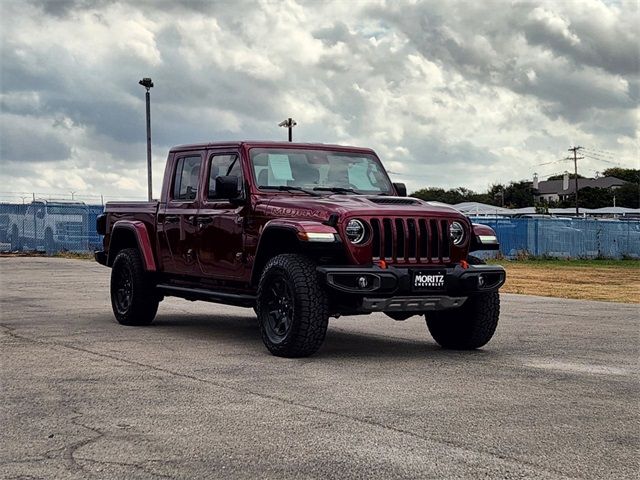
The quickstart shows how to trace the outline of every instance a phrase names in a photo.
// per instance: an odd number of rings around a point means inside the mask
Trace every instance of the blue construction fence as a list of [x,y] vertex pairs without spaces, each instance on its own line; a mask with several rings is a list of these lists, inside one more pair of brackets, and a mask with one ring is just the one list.
[[[544,256],[566,258],[640,258],[640,220],[629,220],[574,218],[506,218],[472,217],[473,222],[489,225],[496,231],[500,244],[500,252],[504,257],[513,258],[527,255],[540,257]],[[38,251],[51,254],[64,251],[81,253],[90,252],[101,248],[102,238],[96,231],[96,219],[103,211],[103,205],[89,205],[79,202],[37,200],[26,204],[0,204],[0,252]],[[484,257],[496,252],[484,252]]]
[[[567,258],[606,258],[617,259],[626,257],[633,258],[640,258],[640,220],[599,219],[587,218],[501,218],[471,217],[473,222],[488,225],[496,231],[500,244],[500,255],[509,258],[516,258],[524,256]],[[491,256],[487,251],[484,256]]]
[[21,204],[0,203],[0,252],[36,251],[51,254],[61,252],[71,252],[80,253],[91,252],[101,248],[102,238],[96,231],[96,219],[104,210],[103,205],[87,205],[81,202],[76,202],[37,200],[29,203]]

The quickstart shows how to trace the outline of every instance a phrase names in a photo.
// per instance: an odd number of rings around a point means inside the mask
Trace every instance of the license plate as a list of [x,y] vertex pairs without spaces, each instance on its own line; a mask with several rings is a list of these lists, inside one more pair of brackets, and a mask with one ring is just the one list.
[[413,290],[441,290],[445,288],[445,271],[431,270],[429,271],[418,271],[413,273]]

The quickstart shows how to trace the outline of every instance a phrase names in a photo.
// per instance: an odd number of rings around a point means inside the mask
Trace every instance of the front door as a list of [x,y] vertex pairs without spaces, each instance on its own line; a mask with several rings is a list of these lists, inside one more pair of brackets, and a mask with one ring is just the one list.
[[219,176],[238,176],[239,191],[243,191],[243,176],[240,155],[235,151],[226,151],[222,152],[209,152],[209,157],[207,163],[206,181],[207,189],[203,196],[203,200],[197,218],[197,224],[199,229],[198,260],[203,275],[211,278],[243,281],[248,278],[242,258],[244,245],[243,228],[243,220],[246,208],[244,203],[219,197],[215,190],[215,179]]
[[164,270],[167,274],[199,276],[199,271],[196,254],[197,228],[195,221],[200,201],[199,187],[202,183],[202,167],[204,152],[188,152],[176,156],[173,163],[172,180],[166,205],[158,220],[161,225],[166,241],[167,255],[162,255],[165,262]]

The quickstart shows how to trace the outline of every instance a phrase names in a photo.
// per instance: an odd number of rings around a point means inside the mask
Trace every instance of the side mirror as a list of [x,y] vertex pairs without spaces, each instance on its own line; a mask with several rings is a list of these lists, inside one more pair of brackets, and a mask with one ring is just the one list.
[[44,210],[42,209],[38,209],[36,215],[38,219],[44,219],[45,215]]
[[401,197],[405,197],[407,196],[407,192],[406,185],[403,183],[393,183],[393,186],[397,194],[397,196]]
[[223,199],[236,199],[240,196],[239,187],[239,178],[236,176],[217,176],[215,182],[215,194],[216,198]]

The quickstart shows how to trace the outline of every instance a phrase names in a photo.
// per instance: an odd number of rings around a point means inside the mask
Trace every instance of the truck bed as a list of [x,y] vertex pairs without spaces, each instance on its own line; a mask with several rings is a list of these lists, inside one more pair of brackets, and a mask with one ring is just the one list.
[[140,221],[144,223],[152,243],[155,247],[157,228],[157,216],[160,203],[155,201],[137,201],[115,202],[107,202],[105,206],[106,222],[106,231],[109,235],[115,223],[120,220]]

